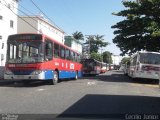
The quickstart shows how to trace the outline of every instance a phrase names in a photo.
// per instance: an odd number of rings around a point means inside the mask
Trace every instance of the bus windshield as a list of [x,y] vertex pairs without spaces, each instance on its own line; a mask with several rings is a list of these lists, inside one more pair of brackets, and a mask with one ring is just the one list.
[[42,43],[43,45],[42,41],[34,41],[31,40],[27,41],[16,41],[8,42],[7,63],[32,63],[43,62],[44,58],[43,50]]
[[147,64],[160,64],[160,54],[150,53],[140,53],[140,63]]

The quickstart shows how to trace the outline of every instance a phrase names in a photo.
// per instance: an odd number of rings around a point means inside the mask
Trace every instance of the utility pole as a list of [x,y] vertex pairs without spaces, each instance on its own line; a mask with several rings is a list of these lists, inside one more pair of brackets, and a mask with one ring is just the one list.
[[[89,46],[88,55],[90,59],[91,50],[90,52],[91,45],[91,42],[89,38],[88,40],[89,44],[88,48]],[[95,35],[84,35],[87,37],[93,37],[97,35]]]

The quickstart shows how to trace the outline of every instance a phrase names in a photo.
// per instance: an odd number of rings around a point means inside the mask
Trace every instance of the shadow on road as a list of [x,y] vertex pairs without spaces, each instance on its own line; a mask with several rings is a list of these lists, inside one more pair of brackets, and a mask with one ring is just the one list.
[[132,83],[147,84],[158,85],[159,80],[158,82],[158,80],[146,79],[138,79],[134,80],[129,77],[126,75],[124,75],[122,71],[118,71],[119,70],[115,71],[107,71],[111,73],[112,74],[105,73],[107,74],[102,74],[95,76],[88,76],[83,78],[85,79],[98,80],[106,82],[123,82]]
[[158,97],[139,96],[134,96],[116,95],[105,95],[89,94],[85,96],[78,101],[67,109],[61,114],[57,117],[76,117],[82,117],[86,118],[93,117],[103,118],[104,117],[111,118],[120,117],[125,119],[127,113],[128,114],[143,114],[152,114],[160,115],[160,98]]
[[51,84],[49,83],[51,82],[45,81],[17,81],[19,82],[15,81],[10,81],[4,80],[0,80],[0,87],[37,87],[47,85]]

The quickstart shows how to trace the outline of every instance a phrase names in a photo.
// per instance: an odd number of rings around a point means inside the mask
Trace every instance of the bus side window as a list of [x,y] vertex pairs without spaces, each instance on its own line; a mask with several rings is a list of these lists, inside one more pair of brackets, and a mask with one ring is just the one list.
[[137,62],[137,57],[136,55],[133,59],[133,65],[135,66]]
[[65,48],[61,46],[60,49],[60,57],[63,59],[65,59]]
[[81,57],[78,53],[77,56],[77,62],[81,63],[79,62],[81,62]]
[[77,62],[78,62],[78,56],[76,52],[75,54],[74,61]]
[[54,57],[58,58],[59,56],[60,58],[59,49],[59,45],[55,43],[54,44]]
[[53,44],[51,42],[47,41],[46,40],[45,49],[45,58],[49,60],[52,60],[53,54],[53,49],[52,51],[53,47]]
[[72,59],[70,57],[70,50],[66,49],[65,54],[66,59],[68,60]]
[[75,62],[76,62],[76,55],[72,50],[71,52],[71,60]]
[[74,55],[73,51],[69,52],[71,53],[70,55],[72,62],[74,59]]
[[76,61],[75,57],[75,53],[73,51],[73,61]]

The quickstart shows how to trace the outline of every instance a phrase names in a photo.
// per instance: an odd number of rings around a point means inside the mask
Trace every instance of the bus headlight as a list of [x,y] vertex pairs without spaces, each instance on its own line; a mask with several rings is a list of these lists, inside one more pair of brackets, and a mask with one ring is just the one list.
[[37,75],[41,73],[43,71],[39,70],[36,70],[32,72],[31,75]]
[[6,69],[5,74],[9,75],[13,75],[13,72],[9,70],[7,70]]

